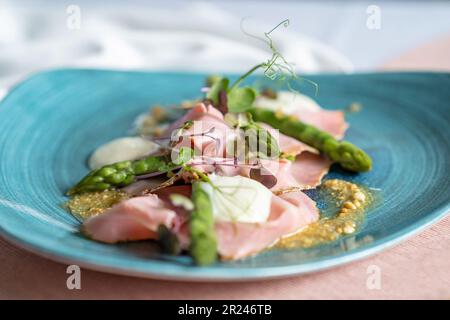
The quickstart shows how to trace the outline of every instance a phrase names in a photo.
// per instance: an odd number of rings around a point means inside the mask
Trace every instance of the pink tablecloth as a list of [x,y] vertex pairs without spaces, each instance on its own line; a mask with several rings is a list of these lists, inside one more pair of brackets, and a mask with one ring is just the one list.
[[[129,299],[346,299],[350,298],[363,299],[375,298],[379,299],[400,298],[437,298],[450,299],[450,217],[448,216],[430,228],[395,247],[369,258],[330,270],[309,275],[293,277],[286,279],[244,283],[193,283],[150,280],[112,275],[86,270],[81,270],[81,290],[68,290],[66,284],[66,266],[34,255],[17,248],[0,239],[0,298],[65,299],[63,298],[104,299],[120,298]],[[386,64],[386,69],[421,69],[450,70],[450,39],[427,45]],[[380,287],[370,285],[373,275],[380,270]]]

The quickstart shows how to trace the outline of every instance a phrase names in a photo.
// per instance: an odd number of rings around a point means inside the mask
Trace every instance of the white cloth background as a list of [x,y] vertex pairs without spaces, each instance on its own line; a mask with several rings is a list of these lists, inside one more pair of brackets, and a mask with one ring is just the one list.
[[[0,88],[6,89],[32,72],[43,69],[69,66],[126,69],[205,71],[212,72],[229,71],[242,72],[257,63],[267,60],[272,55],[266,44],[245,35],[240,29],[241,17],[233,15],[211,3],[201,2],[191,2],[178,8],[159,8],[148,5],[142,7],[130,6],[91,6],[87,3],[77,5],[80,9],[80,29],[72,29],[67,26],[67,20],[74,18],[73,13],[67,13],[67,5],[43,2],[40,6],[36,0],[25,6],[18,6],[15,1],[3,1],[0,12]],[[296,65],[298,72],[351,71],[353,67],[348,60],[331,48],[311,38],[293,32],[288,28],[280,27],[273,34],[277,47],[289,61]],[[261,35],[275,26],[252,18],[244,19],[245,29],[253,34]]]

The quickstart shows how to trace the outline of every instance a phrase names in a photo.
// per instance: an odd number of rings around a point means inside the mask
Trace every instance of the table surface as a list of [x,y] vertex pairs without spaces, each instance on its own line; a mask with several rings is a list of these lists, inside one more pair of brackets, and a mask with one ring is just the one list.
[[[450,215],[419,234],[396,246],[369,258],[322,272],[283,279],[243,283],[194,283],[151,280],[120,276],[82,269],[81,274],[81,290],[69,290],[66,285],[67,275],[66,270],[67,266],[37,256],[22,250],[0,239],[0,299],[191,299],[267,299],[387,299],[404,298],[409,299],[426,298],[450,299]],[[383,64],[383,69],[394,70],[433,70],[450,71],[450,38],[442,38],[417,48]],[[380,271],[380,288],[372,288],[367,284],[372,274],[373,266]]]
[[[450,299],[450,216],[420,234],[396,246],[370,258],[318,273],[276,280],[242,283],[196,283],[150,280],[113,275],[81,269],[81,290],[68,290],[66,286],[67,274],[65,265],[53,262],[26,252],[0,240],[0,260],[2,267],[0,273],[0,298],[55,299],[206,299],[281,299],[416,299],[420,298],[431,299]],[[374,266],[380,269],[380,289],[368,289],[367,283]]]

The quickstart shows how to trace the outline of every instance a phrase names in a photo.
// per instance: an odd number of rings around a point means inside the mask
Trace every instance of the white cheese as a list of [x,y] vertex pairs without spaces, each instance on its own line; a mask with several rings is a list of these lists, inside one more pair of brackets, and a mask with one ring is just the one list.
[[276,99],[271,99],[267,97],[263,96],[258,96],[254,104],[255,107],[259,107],[273,110],[274,111],[281,111],[286,114],[291,114],[298,110],[302,110],[317,111],[321,109],[320,107],[314,100],[307,96],[302,94],[288,91],[278,91]]
[[215,220],[252,223],[261,223],[266,222],[270,214],[272,192],[263,185],[257,181],[241,176],[225,177],[227,176],[209,175],[212,185],[202,181],[201,188],[208,194],[212,204],[213,213]]
[[153,142],[147,140],[140,137],[123,137],[111,141],[101,146],[94,151],[89,160],[89,167],[93,170],[101,167],[105,165],[127,160],[135,160],[154,152],[158,149],[158,145]]

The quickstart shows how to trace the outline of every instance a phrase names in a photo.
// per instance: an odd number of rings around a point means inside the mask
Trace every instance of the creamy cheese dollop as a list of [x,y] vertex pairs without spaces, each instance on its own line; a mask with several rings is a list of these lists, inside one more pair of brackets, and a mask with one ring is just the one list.
[[311,98],[305,95],[299,93],[287,91],[278,91],[276,99],[272,99],[264,96],[258,96],[255,101],[254,106],[273,110],[274,111],[281,111],[286,114],[291,114],[300,109],[314,111],[318,111],[322,108]]
[[230,177],[213,174],[209,176],[212,184],[203,182],[199,185],[208,195],[212,204],[213,213],[215,220],[252,223],[261,223],[266,222],[270,214],[272,192],[259,182],[243,176],[234,176]]
[[99,147],[94,151],[89,160],[89,167],[93,170],[112,163],[128,160],[135,160],[152,153],[158,150],[158,145],[155,143],[139,137],[124,137],[122,138],[115,139]]

